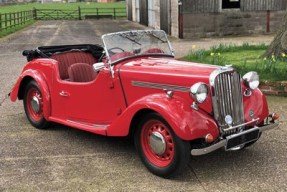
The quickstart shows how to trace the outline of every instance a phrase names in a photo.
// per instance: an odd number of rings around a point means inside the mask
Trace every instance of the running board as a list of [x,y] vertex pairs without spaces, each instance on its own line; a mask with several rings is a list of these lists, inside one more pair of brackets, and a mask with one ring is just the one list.
[[88,123],[84,122],[76,121],[69,119],[65,120],[52,117],[50,117],[49,120],[50,121],[56,122],[67,126],[82,130],[102,135],[107,136],[107,130],[110,125],[111,124],[96,124]]
[[68,119],[67,122],[79,125],[80,126],[85,126],[93,128],[104,129],[105,129],[109,126],[106,124],[95,124],[83,122],[71,120],[72,119]]

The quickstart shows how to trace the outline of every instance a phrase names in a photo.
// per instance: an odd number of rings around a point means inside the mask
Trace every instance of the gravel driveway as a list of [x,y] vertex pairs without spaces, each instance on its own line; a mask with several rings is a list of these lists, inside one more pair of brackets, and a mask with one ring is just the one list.
[[[0,191],[145,191],[253,191],[287,191],[287,141],[286,120],[287,98],[273,97],[268,97],[271,111],[275,110],[281,114],[281,124],[279,128],[265,133],[255,145],[243,151],[231,152],[217,151],[208,155],[192,158],[185,173],[171,180],[163,179],[155,176],[145,169],[129,140],[122,138],[108,138],[58,125],[52,125],[48,130],[37,130],[30,125],[24,114],[22,102],[12,103],[6,96],[15,82],[26,62],[21,53],[23,49],[31,49],[38,46],[83,43],[101,43],[99,36],[107,32],[145,28],[137,24],[122,20],[87,20],[83,21],[47,21],[39,22],[24,30],[0,40],[0,119]],[[190,41],[174,40],[175,48],[180,47],[177,55],[183,55],[193,43],[205,48],[211,42],[216,43],[222,41],[229,41],[225,39],[209,39]],[[271,37],[265,36],[264,41],[271,41]],[[235,38],[239,43],[244,41]]]

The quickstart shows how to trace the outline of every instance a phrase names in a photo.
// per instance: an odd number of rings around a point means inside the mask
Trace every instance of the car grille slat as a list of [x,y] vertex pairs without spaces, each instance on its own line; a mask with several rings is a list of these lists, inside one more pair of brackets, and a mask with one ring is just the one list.
[[211,75],[210,80],[211,84],[212,96],[213,108],[214,116],[220,128],[222,135],[226,136],[240,131],[241,127],[233,130],[223,131],[231,126],[226,124],[225,119],[226,116],[229,115],[232,117],[233,121],[232,126],[240,125],[240,124],[244,123],[244,114],[243,107],[242,90],[241,85],[240,74],[232,68],[227,69],[229,70],[215,71],[215,74]]

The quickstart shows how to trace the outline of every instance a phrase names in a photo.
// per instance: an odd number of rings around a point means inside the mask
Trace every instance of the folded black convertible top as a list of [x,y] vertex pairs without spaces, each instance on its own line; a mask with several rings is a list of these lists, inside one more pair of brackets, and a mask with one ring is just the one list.
[[100,58],[103,53],[103,49],[104,50],[102,46],[97,44],[78,44],[74,45],[67,45],[49,46],[45,46],[37,47],[36,49],[32,50],[24,50],[22,54],[27,57],[27,60],[30,61],[36,58],[49,58],[51,55],[59,53],[75,51],[88,52],[92,54],[95,58]]

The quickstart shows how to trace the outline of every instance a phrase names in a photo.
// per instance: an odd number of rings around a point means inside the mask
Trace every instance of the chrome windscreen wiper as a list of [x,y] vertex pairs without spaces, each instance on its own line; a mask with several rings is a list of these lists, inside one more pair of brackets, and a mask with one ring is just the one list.
[[168,40],[164,40],[159,37],[152,32],[151,33],[147,33],[150,35],[155,38],[159,40],[163,43],[166,43],[167,41]]
[[139,45],[143,45],[142,44],[135,40],[129,37],[128,35],[120,34],[120,36],[129,40]]

